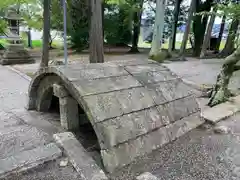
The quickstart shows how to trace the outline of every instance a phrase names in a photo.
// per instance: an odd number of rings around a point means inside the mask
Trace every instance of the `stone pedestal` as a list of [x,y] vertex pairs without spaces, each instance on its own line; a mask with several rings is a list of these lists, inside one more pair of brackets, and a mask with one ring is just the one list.
[[54,84],[53,87],[53,91],[55,96],[59,98],[60,112],[60,116],[61,126],[67,130],[77,130],[79,127],[79,117],[78,106],[78,102],[70,96],[63,86],[56,84]]
[[60,114],[61,126],[67,130],[77,130],[79,127],[79,122],[78,109],[78,105],[77,101],[70,97],[64,97],[59,99],[60,105]]
[[1,58],[0,63],[0,64],[5,65],[15,64],[30,63],[34,63],[35,61],[29,54],[27,50],[25,49],[24,48],[23,44],[10,44],[4,52]]

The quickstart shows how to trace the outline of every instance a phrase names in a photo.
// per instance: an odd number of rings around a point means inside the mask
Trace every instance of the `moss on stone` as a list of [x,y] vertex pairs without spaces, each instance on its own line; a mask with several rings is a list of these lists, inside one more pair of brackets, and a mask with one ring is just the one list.
[[150,54],[149,59],[151,59],[160,63],[164,62],[166,59],[171,58],[171,54],[170,54],[166,51],[161,51],[156,54],[151,55]]

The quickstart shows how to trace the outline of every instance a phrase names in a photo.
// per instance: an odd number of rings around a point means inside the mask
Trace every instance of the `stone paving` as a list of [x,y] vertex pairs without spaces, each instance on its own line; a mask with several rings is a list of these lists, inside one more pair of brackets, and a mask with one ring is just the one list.
[[[220,71],[221,67],[224,62],[224,59],[204,59],[188,58],[187,57],[188,61],[180,62],[181,61],[165,63],[166,66],[181,77],[200,86],[203,85],[211,85],[215,84],[217,76]],[[237,91],[239,90],[240,86],[240,72],[235,72],[229,86],[232,90]]]
[[[52,143],[53,141],[52,134],[58,132],[62,132],[62,128],[53,123],[50,123],[49,119],[53,120],[55,119],[59,119],[59,117],[48,114],[44,114],[33,112],[28,112],[23,108],[26,104],[26,93],[30,82],[23,78],[16,73],[11,71],[5,67],[0,66],[0,109],[0,179],[37,179],[72,179],[79,179],[79,176],[70,165],[64,168],[59,168],[54,162],[50,162],[48,166],[51,167],[52,176],[49,172],[49,169],[40,170],[47,173],[42,173],[31,175],[27,174],[14,174],[22,169],[26,169],[30,168],[49,160],[55,159],[61,155],[62,153],[58,147]],[[65,171],[65,175],[60,173],[60,171]],[[10,175],[6,177],[6,173]]]

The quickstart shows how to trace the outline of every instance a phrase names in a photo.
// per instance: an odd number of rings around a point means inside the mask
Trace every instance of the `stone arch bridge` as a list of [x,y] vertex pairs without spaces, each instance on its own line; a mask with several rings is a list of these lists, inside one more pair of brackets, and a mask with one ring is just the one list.
[[55,95],[59,100],[61,125],[68,130],[76,129],[87,120],[78,115],[84,113],[91,124],[96,134],[101,151],[101,155],[104,166],[107,171],[111,172],[115,169],[126,165],[130,163],[136,158],[150,152],[175,139],[203,123],[200,117],[200,110],[192,89],[184,83],[181,79],[171,72],[165,67],[153,61],[121,61],[99,64],[74,65],[50,67],[40,70],[32,80],[29,89],[28,110],[48,111],[51,105],[52,99]]

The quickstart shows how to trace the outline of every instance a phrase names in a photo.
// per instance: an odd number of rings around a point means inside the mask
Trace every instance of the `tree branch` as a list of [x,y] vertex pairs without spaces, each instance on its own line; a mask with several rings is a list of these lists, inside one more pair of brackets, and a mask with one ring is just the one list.
[[240,65],[235,65],[234,67],[234,71],[236,71],[240,70]]

